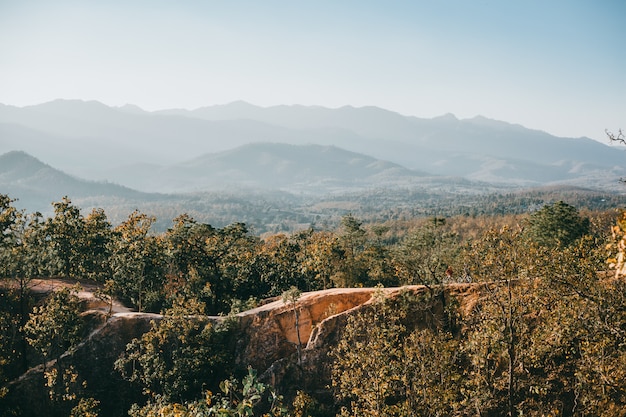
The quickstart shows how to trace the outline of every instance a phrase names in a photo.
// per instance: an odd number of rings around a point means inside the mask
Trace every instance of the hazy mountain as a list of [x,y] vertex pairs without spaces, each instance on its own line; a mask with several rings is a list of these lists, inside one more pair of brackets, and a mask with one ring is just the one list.
[[[64,173],[23,152],[14,151],[0,156],[0,192],[18,200],[16,206],[30,212],[39,211],[47,215],[53,214],[51,204],[67,194],[86,216],[92,208],[103,208],[109,220],[115,225],[126,219],[135,209],[156,217],[155,230],[164,231],[172,225],[172,220],[185,212],[198,221],[221,227],[242,220],[257,233],[303,230],[313,224],[323,227],[335,227],[346,213],[381,221],[400,214],[415,216],[498,213],[520,213],[557,198],[587,207],[602,209],[624,205],[624,198],[617,193],[586,190],[579,187],[536,188],[524,195],[510,187],[477,182],[461,178],[425,176],[397,165],[333,147],[315,145],[301,146],[278,144],[251,144],[229,151],[205,155],[186,162],[167,166],[146,165],[133,167],[137,172],[126,173],[147,187],[172,189],[173,194],[147,194],[109,183],[86,181]],[[205,190],[214,186],[214,192],[187,192],[195,187]]]
[[[7,131],[7,124],[15,132],[17,125],[27,129],[29,138],[22,131],[17,134],[24,136],[23,146],[37,147],[45,153],[50,152],[56,159],[55,148],[63,149],[68,157],[49,162],[63,167],[72,160],[69,154],[80,155],[87,149],[97,149],[105,154],[99,158],[88,158],[94,166],[94,173],[98,167],[104,172],[119,165],[138,162],[168,164],[189,159],[204,153],[223,151],[243,144],[260,141],[287,141],[297,135],[287,129],[250,120],[242,121],[210,121],[186,117],[154,114],[128,110],[128,106],[121,108],[111,108],[97,102],[85,102],[74,100],[57,100],[45,104],[20,108],[9,106],[0,106],[0,121],[5,127],[0,138],[0,152],[16,150],[12,133]],[[38,132],[43,136],[52,136],[56,140],[50,141],[35,137],[32,132]],[[309,135],[305,140],[311,143],[315,135]]]
[[182,192],[231,189],[235,187],[245,187],[262,190],[279,189],[293,192],[324,193],[340,190],[354,190],[392,185],[408,185],[414,179],[427,174],[407,169],[399,165],[335,147],[318,145],[292,145],[280,143],[253,143],[222,152],[206,154],[188,161],[167,166],[149,165],[132,165],[124,167],[114,173],[113,179],[120,182],[125,179],[127,184],[135,188],[149,191]]
[[[463,120],[450,115],[429,119],[410,117],[375,107],[356,108],[348,106],[336,109],[311,106],[277,106],[264,108],[241,102],[202,108],[190,111],[177,109],[149,112],[132,105],[109,107],[100,103],[74,100],[58,100],[44,104],[20,108],[0,105],[0,153],[16,150],[24,150],[69,173],[90,179],[109,180],[132,186],[140,185],[152,190],[168,191],[175,187],[186,189],[203,189],[216,183],[231,183],[253,176],[252,183],[283,187],[278,170],[281,166],[291,177],[290,163],[303,165],[297,148],[284,148],[292,156],[272,155],[268,165],[254,164],[255,173],[237,167],[236,157],[245,158],[245,152],[260,152],[258,148],[234,149],[253,143],[278,143],[296,145],[329,145],[399,165],[396,170],[386,170],[380,177],[389,183],[393,171],[405,176],[407,169],[438,175],[463,177],[474,180],[516,185],[536,185],[564,183],[604,188],[616,187],[617,179],[626,175],[624,165],[626,154],[620,150],[587,138],[560,138],[521,126],[479,117]],[[322,186],[345,186],[316,177],[308,179]],[[189,161],[211,153],[201,169]],[[359,184],[372,184],[377,177],[361,171],[368,178]],[[336,166],[341,160],[323,169],[350,169]],[[230,159],[223,152],[234,150]]]
[[226,105],[205,107],[191,111],[177,110],[166,110],[159,113],[182,115],[210,120],[252,120],[295,129],[341,129],[352,132],[370,140],[345,142],[340,146],[395,162],[410,168],[415,168],[441,175],[458,175],[490,181],[525,183],[537,183],[567,180],[600,170],[608,171],[610,178],[617,178],[622,173],[626,155],[622,152],[588,138],[558,138],[541,131],[533,130],[516,125],[479,116],[471,119],[461,120],[450,114],[431,119],[424,119],[406,116],[375,107],[356,108],[349,106],[333,109],[311,106],[277,106],[262,108],[243,102],[237,102]]
[[76,200],[88,201],[106,201],[111,202],[117,199],[130,199],[141,200],[150,199],[150,196],[116,184],[87,181],[71,176],[44,163],[29,154],[19,151],[13,151],[0,156],[0,192],[18,200],[16,206],[26,208],[30,211],[37,211],[46,212],[51,210],[50,203],[60,200],[63,196],[67,195]]

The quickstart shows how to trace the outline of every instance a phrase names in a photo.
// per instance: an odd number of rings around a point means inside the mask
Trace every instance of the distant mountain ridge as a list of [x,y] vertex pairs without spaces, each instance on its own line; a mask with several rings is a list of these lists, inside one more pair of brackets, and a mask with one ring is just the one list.
[[[451,115],[428,119],[406,116],[376,107],[357,108],[349,106],[334,109],[312,106],[276,106],[264,108],[241,102],[190,110],[173,109],[149,112],[132,105],[110,107],[96,101],[56,100],[36,106],[19,107],[0,105],[0,153],[22,150],[73,175],[95,180],[107,180],[137,188],[152,184],[143,190],[168,192],[172,189],[195,190],[213,189],[216,184],[232,184],[237,179],[254,178],[249,184],[322,190],[327,186],[383,187],[396,184],[406,184],[406,179],[427,175],[461,177],[476,181],[518,186],[539,186],[558,183],[615,190],[619,178],[626,176],[624,152],[587,138],[558,138],[543,132],[483,117],[461,120]],[[334,156],[340,149],[381,161],[379,172],[371,168],[357,173],[345,160],[321,162],[332,154],[312,153],[317,159],[315,167],[305,170],[307,159],[298,147],[269,150],[268,144],[311,146],[335,146]],[[363,181],[343,181],[355,174]],[[262,164],[263,158],[269,158],[270,163]],[[261,148],[247,147],[257,143]],[[337,177],[345,171],[346,178]],[[324,179],[339,178],[338,182]]]
[[32,211],[39,211],[44,212],[50,210],[50,203],[58,201],[65,195],[85,199],[100,200],[127,199],[135,199],[140,200],[150,198],[147,194],[135,191],[123,186],[109,183],[86,181],[69,175],[46,164],[34,157],[22,151],[13,151],[0,155],[0,193],[7,194],[13,198],[18,198],[18,206],[28,208]]
[[403,185],[428,174],[408,169],[396,164],[328,145],[293,145],[281,143],[250,143],[227,151],[205,154],[196,158],[176,164],[164,166],[141,166],[131,165],[118,170],[114,179],[121,182],[125,178],[133,188],[151,191],[180,192],[191,192],[212,189],[231,189],[235,187],[245,187],[263,190],[278,189],[296,193],[302,192],[322,194],[339,190],[355,190],[386,185]]

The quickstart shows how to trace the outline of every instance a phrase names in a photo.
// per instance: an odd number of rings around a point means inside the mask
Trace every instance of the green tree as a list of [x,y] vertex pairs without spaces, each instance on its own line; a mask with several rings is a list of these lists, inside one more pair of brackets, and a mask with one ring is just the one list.
[[[26,307],[25,304],[22,312],[15,307],[21,304],[22,298],[19,298],[20,288],[25,291],[26,287],[18,286],[17,301],[15,296],[16,292],[9,289],[15,285],[3,285],[0,289],[0,386],[12,373],[11,368],[20,361],[20,356],[24,361],[25,369],[25,351],[20,351],[17,347],[20,342],[19,330],[25,322]],[[14,200],[0,193],[0,280],[4,281],[8,277],[13,278],[18,264],[14,258],[14,249],[19,243],[19,235],[20,225],[24,223],[23,213],[17,210],[13,205]],[[13,279],[9,279],[9,283],[14,283]],[[0,399],[4,391],[0,390]]]
[[460,342],[448,329],[427,327],[422,329],[418,328],[414,330],[402,344],[402,355],[400,377],[404,390],[403,394],[404,400],[400,407],[402,411],[400,415],[411,416],[432,416],[453,415],[461,409],[460,405],[462,399],[461,392],[458,388],[463,382],[463,370],[460,355]]
[[305,275],[316,284],[311,284],[309,290],[327,289],[333,284],[331,279],[337,270],[340,262],[338,255],[338,246],[337,237],[334,233],[325,231],[317,231],[311,233],[306,241],[304,251],[300,265],[303,270]]
[[261,269],[258,264],[260,243],[259,238],[251,235],[245,223],[235,223],[218,230],[216,234],[206,239],[206,251],[208,258],[214,262],[216,272],[215,279],[211,284],[211,289],[213,297],[213,306],[208,311],[213,313],[228,312],[233,301],[238,300],[244,300],[264,294],[264,286],[261,279]]
[[41,214],[24,215],[20,213],[13,225],[9,239],[2,253],[4,272],[8,278],[7,302],[4,306],[10,314],[10,337],[2,340],[12,347],[11,363],[20,364],[18,370],[22,372],[26,371],[28,367],[28,344],[24,335],[24,327],[29,318],[33,300],[31,289],[34,278],[48,273],[47,269],[51,256],[46,239],[45,224]]
[[379,294],[375,305],[371,309],[349,317],[342,337],[332,353],[333,361],[332,382],[337,400],[344,406],[341,416],[384,416],[392,414],[389,399],[397,396],[400,383],[398,372],[401,368],[399,348],[405,328],[393,311],[384,302],[383,295]]
[[367,280],[367,269],[361,256],[365,248],[367,240],[366,232],[362,227],[362,222],[351,214],[343,217],[341,221],[341,233],[338,240],[341,259],[342,259],[339,270],[333,278],[337,286],[351,287],[364,284]]
[[468,336],[466,351],[471,359],[468,383],[471,387],[470,392],[476,392],[472,399],[476,410],[498,410],[510,416],[516,415],[519,408],[520,394],[524,389],[520,382],[523,368],[523,354],[528,338],[529,330],[523,317],[532,311],[534,293],[530,274],[536,273],[533,261],[543,258],[532,252],[533,246],[525,243],[521,237],[522,229],[505,227],[498,230],[490,230],[479,240],[473,243],[468,258],[468,263],[476,280],[483,282],[483,288],[487,297],[475,315],[474,331]]
[[132,303],[140,311],[157,311],[163,301],[162,289],[165,282],[165,253],[161,238],[150,234],[150,229],[155,219],[137,211],[133,211],[127,220],[114,229],[114,237],[111,244],[111,267],[116,288],[123,299]]
[[0,250],[4,250],[5,246],[8,245],[11,240],[13,233],[13,228],[20,217],[22,213],[13,206],[13,204],[16,200],[10,198],[8,195],[0,194]]
[[281,295],[291,287],[304,288],[311,286],[311,281],[307,277],[307,271],[302,265],[307,236],[299,233],[296,237],[279,234],[268,237],[264,240],[259,250],[259,258],[262,263],[260,278],[261,282],[260,288],[262,292],[257,296],[266,297]]
[[99,402],[93,398],[84,396],[84,390],[87,386],[86,381],[82,380],[73,365],[63,368],[57,362],[54,366],[44,372],[45,381],[45,385],[48,390],[48,396],[50,401],[47,413],[52,416],[91,417],[97,417],[99,413]]
[[540,210],[532,214],[528,221],[528,227],[525,233],[530,239],[544,246],[551,247],[564,247],[571,244],[589,232],[590,222],[588,218],[581,216],[576,208],[562,201],[559,201],[553,204],[546,205]]
[[196,299],[204,303],[213,303],[213,291],[219,278],[219,272],[216,259],[210,256],[207,249],[207,241],[213,238],[217,232],[211,225],[198,223],[188,215],[184,214],[173,219],[174,225],[165,233],[164,240],[167,251],[169,285],[172,296],[182,296]]
[[46,221],[46,231],[49,236],[56,262],[52,269],[53,272],[58,273],[67,278],[72,276],[76,277],[81,273],[80,266],[84,255],[81,251],[81,244],[84,240],[84,230],[85,224],[79,208],[71,203],[71,200],[66,196],[59,202],[53,202],[54,212],[54,216]]
[[80,271],[82,276],[91,279],[102,282],[111,277],[111,272],[109,262],[111,255],[111,244],[113,236],[111,223],[109,222],[103,209],[93,209],[91,213],[84,218],[84,224],[82,240],[79,246],[81,257]]
[[300,335],[299,318],[299,307],[296,305],[301,296],[301,291],[297,287],[293,286],[288,290],[282,293],[282,302],[288,305],[291,305],[294,316],[294,322],[297,338],[297,355],[298,365],[300,366],[302,362],[302,344]]
[[45,301],[43,305],[35,307],[24,327],[27,341],[41,357],[45,372],[48,361],[58,357],[80,341],[83,324],[80,314],[80,302],[76,294],[80,287],[69,288],[64,287],[54,291]]
[[227,336],[230,331],[229,322],[214,324],[202,317],[204,306],[197,301],[179,298],[171,309],[166,310],[161,320],[152,322],[151,330],[128,344],[125,354],[116,361],[115,366],[127,380],[139,383],[152,400],[162,399],[167,402],[180,402],[192,399],[206,387],[210,387],[212,383],[228,374],[232,361],[227,344]]
[[332,351],[332,383],[337,401],[342,407],[341,416],[387,416],[394,415],[409,416],[450,415],[458,398],[458,384],[461,378],[460,368],[457,362],[458,342],[452,336],[444,321],[433,313],[439,297],[433,297],[428,293],[417,295],[405,291],[395,298],[386,299],[383,292],[375,294],[375,303],[356,314],[349,316],[337,346]]
[[456,264],[460,251],[458,235],[452,232],[446,227],[444,219],[435,218],[435,219],[419,226],[404,237],[394,252],[394,258],[395,272],[401,285],[423,284],[434,285],[442,283],[446,275],[445,271],[450,266]]
[[398,279],[394,272],[394,268],[391,257],[391,252],[383,237],[389,230],[388,227],[380,225],[373,225],[370,229],[373,239],[369,240],[362,255],[363,260],[367,267],[368,273],[368,281],[365,285],[374,286],[380,284],[384,286],[398,286]]
[[283,405],[281,396],[277,394],[272,387],[259,381],[255,370],[248,367],[248,374],[242,378],[241,382],[232,377],[223,381],[219,384],[220,392],[215,394],[210,391],[206,391],[204,399],[180,403],[167,401],[161,397],[143,407],[135,406],[130,410],[129,415],[133,417],[151,417],[157,415],[161,417],[252,417],[256,416],[271,417],[289,417],[287,410]]

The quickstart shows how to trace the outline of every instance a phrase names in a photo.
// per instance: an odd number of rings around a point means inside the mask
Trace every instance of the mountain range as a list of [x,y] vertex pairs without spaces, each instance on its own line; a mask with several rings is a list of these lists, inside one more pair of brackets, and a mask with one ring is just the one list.
[[0,167],[0,192],[8,192],[22,199],[50,198],[75,193],[85,197],[112,195],[140,200],[156,193],[192,193],[222,190],[277,190],[293,193],[319,195],[381,189],[422,187],[435,182],[441,186],[463,180],[466,187],[484,188],[487,183],[498,187],[579,186],[602,190],[620,190],[619,178],[626,176],[626,155],[621,149],[586,138],[561,138],[513,124],[479,117],[460,120],[450,114],[430,119],[406,116],[376,107],[344,107],[333,109],[315,106],[286,106],[260,107],[240,102],[191,110],[173,109],[149,112],[132,105],[111,107],[95,101],[56,100],[44,104],[22,107],[0,105]]

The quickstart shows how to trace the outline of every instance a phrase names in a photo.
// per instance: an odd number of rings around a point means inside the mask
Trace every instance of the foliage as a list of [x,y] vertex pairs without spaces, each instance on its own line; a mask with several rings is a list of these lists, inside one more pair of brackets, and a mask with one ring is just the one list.
[[83,325],[80,315],[79,298],[75,295],[81,287],[77,286],[71,289],[66,287],[54,291],[45,301],[43,305],[35,307],[24,327],[27,341],[37,352],[41,356],[45,373],[47,361],[59,356],[67,350],[77,344],[80,340]]
[[80,274],[86,278],[101,282],[106,281],[111,275],[110,265],[111,251],[113,236],[112,227],[103,209],[93,209],[91,213],[84,218],[83,234],[82,239],[78,244],[81,249],[81,255]]
[[3,247],[10,238],[12,234],[11,231],[21,214],[12,204],[16,201],[12,199],[7,195],[0,193],[0,247]]
[[206,386],[229,371],[232,361],[225,344],[229,330],[228,322],[221,324],[213,324],[201,316],[205,306],[193,300],[177,299],[173,307],[167,310],[160,321],[153,321],[151,329],[140,338],[129,343],[124,354],[115,364],[116,369],[122,373],[123,377],[142,386],[145,394],[150,398],[161,398],[166,401],[182,401],[191,399]]
[[70,413],[70,417],[99,417],[99,401],[89,397],[90,398],[80,398],[78,404],[74,407],[72,409]]
[[79,208],[72,204],[69,198],[66,196],[59,202],[53,202],[54,216],[48,219],[45,227],[56,262],[56,268],[52,269],[53,273],[58,273],[66,278],[79,276],[80,271],[80,266],[82,255],[81,251],[86,248],[79,244],[83,238],[84,230],[84,221]]
[[58,363],[51,368],[44,372],[45,381],[45,385],[48,389],[48,393],[50,402],[48,410],[50,415],[66,416],[64,415],[87,417],[97,417],[99,412],[99,402],[93,398],[83,396],[87,385],[86,381],[81,380],[78,373],[72,365],[62,370]]
[[149,235],[150,228],[155,219],[145,214],[136,211],[130,214],[127,220],[114,229],[115,237],[112,243],[111,254],[111,267],[114,280],[119,293],[123,299],[131,302],[140,311],[158,311],[163,298],[162,290],[164,281],[165,262],[162,239],[156,236]]
[[436,218],[431,221],[419,226],[404,237],[394,252],[394,259],[395,273],[402,285],[422,284],[433,285],[442,283],[446,276],[445,272],[448,267],[455,264],[460,248],[457,235],[449,230],[446,224]]
[[340,287],[352,287],[362,285],[367,281],[367,268],[363,261],[362,254],[364,252],[366,243],[366,232],[362,227],[362,221],[358,220],[354,215],[348,214],[342,218],[341,223],[342,224],[341,233],[338,240],[339,245],[337,249],[342,260],[341,266],[337,273],[332,278],[336,285]]
[[166,231],[164,242],[167,252],[169,291],[174,296],[194,297],[202,302],[212,304],[215,296],[214,291],[218,288],[219,273],[216,259],[208,255],[207,241],[217,233],[209,224],[199,224],[188,215],[181,215],[174,219],[174,226]]
[[[46,220],[40,213],[28,214],[16,210],[10,197],[0,195],[0,269],[5,283],[0,292],[0,379],[2,383],[20,375],[30,367],[27,340],[47,368],[48,386],[64,415],[96,415],[98,406],[95,398],[81,398],[84,387],[75,370],[52,361],[78,342],[80,331],[79,305],[71,290],[57,291],[31,311],[33,278],[58,274],[95,280],[102,284],[98,295],[112,307],[114,294],[143,311],[164,311],[163,319],[153,321],[150,332],[132,342],[115,366],[125,377],[145,389],[148,405],[134,407],[133,415],[287,415],[282,405],[273,408],[266,398],[280,403],[278,394],[250,373],[242,383],[229,377],[233,369],[232,346],[228,345],[229,319],[208,319],[204,315],[240,311],[257,305],[264,298],[283,295],[300,327],[297,302],[302,291],[328,288],[334,285],[361,286],[411,284],[427,284],[427,288],[385,299],[382,288],[372,304],[349,316],[332,355],[332,386],[336,405],[340,415],[582,415],[622,415],[626,407],[626,236],[626,213],[614,223],[614,212],[581,214],[566,200],[545,204],[544,194],[507,196],[530,210],[542,207],[531,215],[488,217],[468,216],[411,219],[396,211],[397,221],[374,225],[342,211],[342,227],[334,231],[309,228],[298,233],[254,236],[244,222],[218,228],[181,214],[164,234],[154,232],[155,218],[136,211],[114,229],[101,209],[83,217],[67,197],[54,204],[54,216]],[[294,415],[319,415],[327,412],[312,392],[301,391],[292,402]],[[446,268],[470,272],[473,284],[444,286]],[[461,308],[454,304],[453,292],[463,293],[473,300]],[[298,361],[301,377],[309,365],[299,343]],[[483,205],[497,205],[504,200],[491,196]],[[615,274],[606,272],[606,257]]]
[[529,226],[526,232],[527,236],[534,241],[543,246],[552,247],[565,247],[589,232],[590,222],[588,218],[580,216],[576,208],[561,201],[552,204],[546,205],[540,210],[532,214],[528,221]]
[[95,291],[94,296],[98,299],[106,302],[108,308],[107,312],[107,316],[111,316],[113,311],[114,295],[116,291],[116,282],[112,279],[108,279]]
[[301,295],[301,291],[297,288],[292,286],[289,290],[285,291],[282,295],[282,300],[284,304],[291,305],[294,315],[294,322],[297,338],[297,353],[298,365],[301,365],[302,359],[302,345],[300,333],[299,320],[299,308],[297,307],[297,303]]
[[129,413],[133,417],[148,417],[157,415],[163,417],[251,417],[255,416],[274,417],[288,416],[287,410],[282,403],[282,397],[275,392],[271,387],[258,381],[256,371],[248,367],[248,373],[240,382],[233,378],[223,380],[219,385],[220,393],[214,394],[210,391],[205,391],[205,398],[184,403],[172,403],[165,401],[160,397],[143,407],[134,406]]
[[336,398],[342,406],[341,416],[435,415],[451,413],[455,397],[448,394],[454,385],[458,383],[460,375],[455,356],[457,342],[445,328],[444,322],[433,314],[434,298],[428,295],[417,296],[405,291],[395,299],[385,299],[383,292],[376,296],[377,300],[373,306],[349,317],[340,341],[331,354],[333,358],[332,381]]

